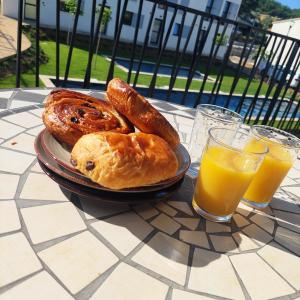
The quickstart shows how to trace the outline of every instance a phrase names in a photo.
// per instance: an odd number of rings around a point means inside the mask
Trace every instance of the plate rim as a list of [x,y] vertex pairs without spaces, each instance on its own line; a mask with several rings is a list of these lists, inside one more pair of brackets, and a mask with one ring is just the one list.
[[[50,135],[55,139],[55,138],[47,128],[44,128],[41,132],[41,139],[42,147],[46,154],[56,161],[58,165],[59,165],[66,169],[72,173],[77,174],[75,175],[91,180],[87,176],[81,173],[77,170],[64,162],[55,156],[47,146],[45,142],[45,135],[46,133]],[[185,168],[183,169],[181,173],[174,176],[165,180],[152,184],[148,185],[144,185],[143,187],[147,187],[162,186],[170,182],[175,181],[179,178],[182,178],[186,173],[190,167],[191,163],[191,158],[188,151],[187,150],[184,146],[184,145],[180,143],[177,147],[179,147],[183,148],[187,158],[188,158],[188,163],[187,163]],[[176,154],[174,150],[175,156]]]
[[[47,162],[44,158],[39,149],[41,147],[48,159],[55,161],[58,165],[63,168],[63,166],[59,165],[56,160],[53,159],[52,156],[48,156],[45,150],[42,145],[41,141],[41,136],[46,129],[44,129],[36,136],[34,144],[35,151],[39,160],[51,171],[67,180],[71,181],[75,184],[77,184],[84,187],[93,189],[97,192],[112,192],[121,194],[124,193],[133,193],[137,194],[144,193],[150,193],[156,191],[162,190],[171,186],[175,184],[181,180],[185,175],[188,169],[184,171],[181,175],[174,178],[175,179],[165,184],[161,183],[161,184],[132,188],[117,190],[109,189],[91,181],[91,183],[96,185],[98,187],[93,187],[85,184],[74,179],[74,176],[70,175],[66,173],[62,170],[58,173],[56,168]],[[143,190],[147,188],[151,190]],[[86,179],[90,180],[87,176]],[[67,171],[71,171],[68,168]],[[74,175],[77,175],[77,171]],[[78,175],[81,175],[80,172]],[[190,156],[189,159],[190,161]]]

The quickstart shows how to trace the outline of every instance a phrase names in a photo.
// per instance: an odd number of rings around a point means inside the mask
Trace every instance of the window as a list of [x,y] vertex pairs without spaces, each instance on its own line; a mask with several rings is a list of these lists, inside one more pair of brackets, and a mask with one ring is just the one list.
[[24,11],[24,16],[26,19],[35,20],[36,18],[36,0],[25,0],[25,4],[24,8],[25,12]]
[[161,36],[162,32],[162,21],[163,20],[155,18],[154,23],[152,28],[152,32],[150,40],[150,43],[154,45],[158,44],[158,42]]
[[223,18],[227,18],[228,14],[231,4],[231,2],[227,1],[226,0],[224,7],[222,15]]
[[132,26],[133,16],[134,14],[132,12],[128,11],[126,11],[124,16],[124,20],[123,24],[126,25]]
[[213,0],[208,0],[206,7],[205,12],[210,13],[211,13],[213,5],[214,0],[213,2]]
[[173,31],[173,35],[175,36],[179,36],[179,33],[181,25],[179,23],[175,23]]

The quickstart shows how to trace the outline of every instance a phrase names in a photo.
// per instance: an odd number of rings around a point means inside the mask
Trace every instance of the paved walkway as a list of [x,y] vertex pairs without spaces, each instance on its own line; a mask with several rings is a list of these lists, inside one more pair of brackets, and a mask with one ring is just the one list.
[[[17,44],[17,21],[13,19],[0,15],[0,60],[13,55],[16,54]],[[22,37],[22,51],[26,50],[27,49],[31,46],[31,43],[27,37],[23,34]]]

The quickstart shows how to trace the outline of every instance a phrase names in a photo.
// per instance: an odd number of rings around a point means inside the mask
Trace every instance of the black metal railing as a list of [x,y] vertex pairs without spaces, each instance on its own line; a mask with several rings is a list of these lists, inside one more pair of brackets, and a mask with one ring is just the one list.
[[[138,0],[136,24],[127,46],[130,52],[126,77],[124,79],[149,97],[155,97],[193,107],[201,103],[211,103],[228,107],[242,114],[246,123],[260,123],[278,127],[290,131],[299,132],[300,98],[300,79],[296,84],[294,79],[300,70],[300,41],[280,34],[245,25],[225,18],[162,0]],[[68,86],[70,68],[72,64],[72,56],[78,33],[78,21],[80,17],[81,0],[77,1],[78,5],[75,13],[71,38],[63,79],[60,79],[61,42],[60,1],[56,0],[56,16],[52,16],[56,21],[56,59],[55,82],[57,86]],[[117,0],[116,9],[111,13],[115,15],[114,34],[111,43],[110,62],[103,88],[114,76],[117,60],[121,49],[120,45],[125,43],[122,36],[126,30],[124,22],[129,0]],[[91,12],[88,48],[88,57],[85,75],[78,87],[91,88],[92,62],[107,0],[101,0],[101,10],[96,13],[98,1],[89,0]],[[23,0],[19,0],[18,27],[18,42],[16,66],[16,87],[20,87],[21,69],[21,37],[23,13]],[[35,84],[39,86],[40,69],[39,65],[40,25],[40,0],[36,0],[36,51]],[[144,61],[149,59],[149,53],[152,53],[153,60],[152,64],[153,70],[148,78],[147,89],[139,86],[140,79],[145,75],[143,71]],[[151,32],[159,9],[161,26],[158,32],[158,42],[156,47],[150,44]],[[160,67],[165,65],[168,60],[169,76],[162,76]],[[173,35],[175,21],[181,25],[177,33]],[[149,17],[144,19],[143,29],[140,28],[142,13]],[[162,89],[159,84],[162,77],[166,83]],[[239,55],[233,55],[238,47]],[[180,75],[182,70],[185,70],[185,76]],[[143,11],[147,4],[147,12]]]

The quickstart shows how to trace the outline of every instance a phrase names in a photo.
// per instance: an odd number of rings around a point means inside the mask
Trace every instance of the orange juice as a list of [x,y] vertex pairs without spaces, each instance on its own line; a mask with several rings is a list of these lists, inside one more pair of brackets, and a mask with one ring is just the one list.
[[252,155],[241,152],[237,152],[229,149],[218,146],[212,146],[207,149],[203,156],[193,199],[193,205],[199,207],[209,213],[220,216],[224,216],[232,214],[235,210],[239,202],[254,176],[256,172],[257,164],[257,160]]
[[[258,171],[253,180],[249,186],[243,198],[249,201],[261,203],[267,203],[271,201],[274,194],[283,180],[286,175],[292,166],[293,160],[289,150],[280,145],[276,145],[271,143],[266,143],[269,148],[269,153],[265,157]],[[247,146],[247,150],[251,150],[254,142],[250,142]]]

